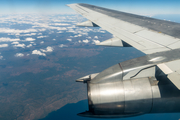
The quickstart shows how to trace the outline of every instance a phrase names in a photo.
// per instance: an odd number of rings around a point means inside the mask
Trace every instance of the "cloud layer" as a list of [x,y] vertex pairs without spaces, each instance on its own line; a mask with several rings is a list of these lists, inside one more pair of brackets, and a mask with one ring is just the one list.
[[[56,49],[66,47],[71,47],[74,45],[79,44],[95,44],[100,42],[99,38],[100,38],[98,34],[102,36],[105,32],[102,28],[82,27],[77,27],[75,26],[80,17],[77,18],[76,14],[68,16],[69,15],[45,15],[24,14],[20,15],[15,15],[11,16],[11,15],[5,17],[1,17],[0,19],[0,23],[5,24],[5,26],[1,27],[0,28],[0,35],[3,34],[3,36],[0,36],[0,48],[2,49],[7,47],[13,49],[26,51],[26,53],[21,53],[21,51],[20,51],[13,56],[18,57],[23,57],[24,55],[28,56],[29,55],[37,55],[46,56],[46,55],[48,51],[48,55]],[[1,55],[1,60],[3,57],[5,55]],[[9,27],[11,26],[18,26],[16,27]],[[84,19],[83,17],[82,20]]]
[[41,52],[42,51],[37,50],[33,50],[32,53],[33,54],[39,55],[46,56],[46,54]]

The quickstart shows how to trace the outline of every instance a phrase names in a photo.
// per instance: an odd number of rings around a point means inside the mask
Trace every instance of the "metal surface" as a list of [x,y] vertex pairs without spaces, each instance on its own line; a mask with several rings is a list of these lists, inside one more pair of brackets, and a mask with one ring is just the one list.
[[111,82],[115,82],[119,81],[120,78],[122,81],[122,70],[119,64],[117,64],[105,70],[98,74],[95,78],[91,80],[91,83],[104,83]]
[[[165,113],[180,112],[180,90],[175,86],[174,85],[167,77],[159,68],[157,68],[156,75],[157,76],[155,76],[158,81],[157,87],[156,85],[155,85],[151,86],[153,87],[153,98],[154,96],[153,102],[153,106],[151,112],[152,113]],[[154,87],[156,86],[156,90]],[[155,97],[156,96],[158,97]]]
[[89,21],[87,21],[80,23],[76,24],[76,26],[87,27],[99,27],[99,26],[92,22],[88,20]]
[[[145,65],[150,65],[148,66],[155,65],[168,62],[168,63],[171,62],[172,66],[174,61],[177,65],[177,62],[180,58],[179,55],[180,57],[180,49],[176,49],[174,50],[161,52],[155,53],[148,55],[140,57],[126,61],[122,62],[121,64],[123,71],[128,71],[129,69],[133,69],[138,68],[142,66],[143,67]],[[176,66],[176,68],[180,68],[177,66]]]
[[160,20],[132,14],[117,11],[104,8],[86,4],[70,4],[68,6],[75,10],[82,15],[88,19],[92,21],[104,29],[108,31],[120,39],[139,50],[147,54],[149,54],[157,52],[166,51],[179,48],[180,42],[180,37],[179,33],[180,29],[180,24],[168,21]]
[[180,69],[178,66],[180,64],[180,60],[173,60],[175,61],[170,61],[165,63],[165,65],[173,71],[176,71]]
[[[154,72],[153,76],[124,80],[123,81],[121,77],[118,79],[120,80],[115,82],[107,81],[104,84],[103,82],[97,83],[91,83],[93,80],[87,82],[88,90],[89,112],[82,113],[79,115],[83,116],[94,117],[124,117],[143,114],[148,113],[154,113],[175,112],[180,112],[180,92],[169,80],[165,74],[157,67],[156,68],[152,67],[147,69],[151,69],[153,68],[152,72]],[[132,71],[128,71],[130,72],[134,72],[133,68]]]
[[125,42],[116,37],[109,39],[104,41],[97,44],[95,45],[106,46],[119,47],[133,47],[131,46]]
[[98,115],[91,113],[93,112],[85,111],[87,112],[83,112],[76,115],[78,115],[83,117],[87,117],[98,118],[118,118],[131,117],[141,115],[144,113],[140,113],[128,114],[122,114],[108,115]]
[[94,74],[86,76],[77,80],[87,83],[89,111],[84,112],[79,114],[80,116],[91,117],[103,117],[107,118],[118,117],[125,117],[139,115],[147,113],[161,113],[180,112],[180,83],[180,71],[179,67],[180,59],[180,24],[156,19],[112,10],[104,8],[86,4],[71,4],[67,6],[69,6],[88,19],[116,36],[117,38],[110,39],[101,43],[103,45],[116,46],[124,46],[123,43],[124,42],[140,50],[148,55],[122,62],[111,67],[105,70],[98,74]]
[[156,66],[156,64],[162,64],[171,61],[168,65],[170,66],[175,65],[171,62],[175,61],[176,63],[179,59],[178,54],[180,54],[180,50],[179,49],[166,52],[156,53],[129,60],[115,65],[103,71],[96,76],[94,78],[87,82],[88,90],[89,112],[81,113],[80,116],[97,117],[124,117],[142,114],[149,113],[153,113],[176,112],[180,112],[180,92],[172,82],[168,79],[166,74],[161,69],[161,67]]
[[112,38],[105,41],[101,42],[95,45],[108,46],[114,46],[123,47],[123,45],[122,41],[118,38],[114,37],[116,38]]
[[80,82],[87,83],[87,81],[91,81],[90,80],[95,78],[99,73],[95,73],[93,74],[87,75],[78,79],[76,79],[76,82]]
[[[96,76],[94,80],[91,81],[94,83],[96,82],[94,81],[109,81],[114,81],[113,76],[115,78],[119,77],[121,79],[126,80],[132,78],[138,78],[150,76],[154,76],[155,72],[154,68],[151,68],[155,66],[155,65],[166,64],[167,62],[167,66],[173,71],[177,70],[180,68],[176,65],[179,63],[180,49],[175,49],[177,50],[174,50],[163,52],[156,53],[148,55],[122,62],[121,63],[109,68],[100,73],[101,76]],[[111,69],[115,69],[115,67],[119,69],[113,70]],[[108,78],[112,77],[111,79]],[[165,70],[167,70],[166,68]],[[152,69],[149,69],[150,68]],[[117,75],[119,76],[116,76]],[[107,79],[104,79],[105,78]]]
[[88,92],[89,108],[90,112],[91,112],[97,115],[107,115],[126,114],[146,113],[150,112],[152,103],[152,95],[151,86],[148,78],[140,78],[142,79],[127,80],[125,81],[121,80],[117,82],[103,83],[93,84],[90,82],[88,82]]
[[169,74],[173,72],[168,66],[163,63],[157,65],[165,74]]
[[122,81],[118,81],[120,82],[105,83],[101,83],[97,84],[88,83],[88,88],[89,104],[90,109],[94,114],[103,115],[107,114],[111,115],[123,113],[124,107],[124,94]]
[[131,14],[132,13],[127,13],[114,10],[109,9],[96,6],[87,4],[79,4],[80,6],[85,7],[92,10],[100,13],[105,14],[114,18],[116,18],[133,24],[151,29],[155,31],[158,31],[171,36],[178,38],[180,38],[180,33],[179,35],[180,31],[180,25],[179,23],[175,23],[170,21],[160,20],[143,16]]
[[125,108],[124,113],[136,113],[140,112],[142,113],[146,113],[150,112],[152,103],[152,95],[151,86],[148,78],[143,78],[139,79],[129,80],[123,81],[124,86],[125,98]]
[[180,91],[180,73],[179,75],[180,71],[176,71],[172,73],[167,76],[169,79],[170,81],[171,79],[171,81]]

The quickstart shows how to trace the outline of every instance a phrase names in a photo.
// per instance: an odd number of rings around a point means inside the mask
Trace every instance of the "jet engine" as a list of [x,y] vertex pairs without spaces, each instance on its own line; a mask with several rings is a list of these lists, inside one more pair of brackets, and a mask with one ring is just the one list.
[[[149,113],[163,113],[176,112],[180,112],[180,92],[161,70],[154,64],[141,64],[143,65],[136,64],[130,60],[115,65],[105,70],[100,73],[93,74],[80,78],[75,81],[79,82],[83,82],[87,84],[87,89],[89,109],[88,111],[77,114],[85,117],[99,117],[105,118],[122,117],[126,117],[139,115]],[[137,63],[143,63],[142,61]]]

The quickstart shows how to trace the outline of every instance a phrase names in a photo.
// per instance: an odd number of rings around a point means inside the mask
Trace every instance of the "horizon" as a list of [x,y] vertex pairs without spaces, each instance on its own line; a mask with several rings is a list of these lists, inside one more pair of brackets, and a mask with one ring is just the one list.
[[100,0],[97,1],[93,0],[70,0],[66,1],[56,0],[25,0],[27,1],[19,0],[1,0],[0,9],[0,14],[73,14],[77,13],[75,12],[67,6],[66,7],[67,4],[80,3],[85,3],[103,7],[120,11],[138,14],[143,15],[147,15],[151,16],[159,14],[180,14],[180,9],[179,7],[180,1],[176,0],[171,0],[173,1],[167,0],[150,0],[146,1],[140,0],[132,1],[134,0],[125,0],[127,1],[121,0],[104,0],[106,1]]

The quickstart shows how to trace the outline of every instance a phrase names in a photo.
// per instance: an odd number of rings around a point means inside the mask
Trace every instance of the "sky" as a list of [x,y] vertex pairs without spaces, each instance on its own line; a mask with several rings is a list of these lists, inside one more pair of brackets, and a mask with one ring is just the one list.
[[100,6],[109,8],[126,12],[149,15],[152,14],[180,14],[180,6],[179,8],[180,1],[178,0],[0,0],[0,14],[7,14],[28,13],[48,14],[57,13],[76,13],[68,7],[67,8],[66,4],[79,3],[86,3]]

